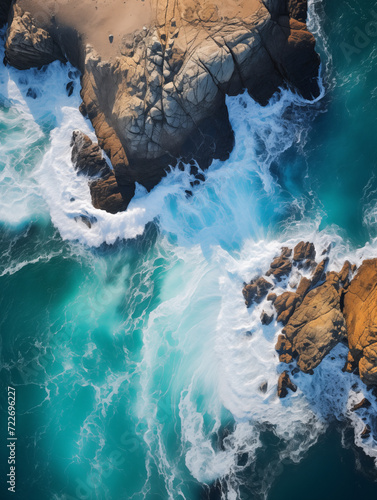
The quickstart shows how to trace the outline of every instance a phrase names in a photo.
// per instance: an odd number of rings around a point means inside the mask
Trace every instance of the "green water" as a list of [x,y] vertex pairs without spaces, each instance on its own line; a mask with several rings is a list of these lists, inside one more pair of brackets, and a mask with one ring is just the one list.
[[[1,407],[6,410],[7,386],[16,387],[17,423],[17,498],[30,500],[217,499],[319,500],[352,500],[370,497],[377,492],[376,471],[373,460],[353,444],[353,430],[341,416],[333,417],[328,403],[339,386],[328,387],[329,364],[319,368],[313,378],[302,378],[297,397],[278,403],[274,397],[278,368],[273,353],[275,331],[262,332],[248,345],[243,332],[253,327],[253,317],[247,317],[240,292],[243,279],[265,266],[286,238],[316,237],[319,242],[335,241],[337,248],[349,251],[373,242],[375,235],[374,209],[377,205],[375,165],[377,38],[348,61],[341,48],[343,42],[352,43],[354,26],[363,28],[371,16],[372,3],[360,0],[335,4],[327,0],[316,4],[324,43],[320,44],[327,94],[318,104],[286,107],[283,120],[278,109],[247,122],[248,115],[259,113],[258,107],[246,100],[244,112],[237,120],[238,101],[231,101],[231,118],[239,141],[233,156],[223,165],[215,165],[204,185],[197,187],[192,198],[185,198],[184,187],[166,194],[155,219],[147,224],[143,234],[125,241],[119,228],[119,239],[112,245],[91,246],[85,243],[88,232],[78,233],[78,224],[56,212],[38,168],[51,145],[50,132],[60,126],[63,106],[79,106],[77,90],[69,102],[64,94],[65,81],[55,87],[56,99],[42,112],[26,99],[31,114],[26,117],[7,94],[0,99],[0,158],[1,180],[0,218]],[[1,412],[1,498],[11,498],[4,481],[7,471],[6,414]],[[29,85],[19,81],[23,74],[1,68],[4,90],[9,77],[24,94]],[[268,378],[272,391],[264,398],[257,390],[260,372]],[[68,68],[57,67],[45,77],[67,78]],[[259,142],[247,143],[255,127],[260,126]],[[277,145],[271,162],[256,161]],[[42,78],[25,72],[36,87],[42,89]],[[48,166],[52,171],[61,152],[55,149]],[[79,236],[62,238],[67,231]],[[319,397],[310,384],[320,387]],[[340,364],[345,351],[339,350]]]

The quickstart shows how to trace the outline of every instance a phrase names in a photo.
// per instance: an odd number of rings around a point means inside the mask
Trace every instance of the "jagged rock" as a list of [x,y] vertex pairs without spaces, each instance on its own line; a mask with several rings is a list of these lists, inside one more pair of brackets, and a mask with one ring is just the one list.
[[[27,3],[30,15],[21,11],[22,2],[16,0],[10,22],[6,45],[6,56],[10,63],[20,69],[46,64],[55,59],[64,60],[63,55],[82,72],[82,97],[85,109],[95,129],[100,147],[108,154],[114,169],[115,179],[123,193],[132,193],[135,181],[150,189],[159,182],[168,167],[179,157],[186,161],[196,159],[203,168],[208,167],[213,158],[226,159],[233,147],[234,139],[225,102],[226,94],[237,95],[246,89],[259,103],[266,104],[272,95],[283,86],[293,88],[308,99],[319,94],[318,80],[319,58],[315,51],[315,40],[305,26],[305,1],[284,0],[245,2],[241,4],[235,0],[214,4],[209,0],[195,3],[190,0],[178,0],[174,4],[164,1],[147,0],[140,5],[136,1],[119,2],[112,15],[129,19],[133,9],[145,8],[146,16],[140,19],[140,26],[133,25],[129,32],[119,33],[112,29],[113,43],[100,44],[98,35],[90,44],[81,3],[46,0],[33,0]],[[100,3],[90,13],[93,18],[90,27],[105,21],[105,6]],[[55,15],[40,20],[39,13],[54,8]],[[106,53],[113,50],[111,57]]]
[[266,274],[266,276],[272,276],[279,281],[284,277],[289,275],[292,269],[292,263],[289,258],[292,252],[292,250],[285,247],[282,250],[281,255],[274,259],[270,266],[270,270]]
[[94,180],[89,183],[93,206],[96,208],[101,209],[113,214],[124,210],[127,208],[128,202],[124,200],[118,184],[113,173],[111,172],[103,178],[101,178]]
[[279,398],[285,398],[288,394],[288,389],[289,389],[294,392],[298,391],[297,390],[297,387],[291,380],[289,375],[287,371],[284,371],[280,376],[278,382],[278,387],[277,391]]
[[345,337],[346,333],[345,321],[340,308],[340,294],[337,283],[327,282],[308,293],[300,305],[291,316],[288,323],[283,330],[283,332],[291,343],[298,356],[298,367],[303,371],[309,373],[314,369],[339,341]]
[[296,294],[302,299],[303,299],[309,290],[311,286],[311,280],[305,277],[302,277],[300,281],[298,288],[297,286]]
[[42,66],[57,60],[66,61],[60,48],[55,42],[50,33],[44,29],[37,27],[31,15],[22,11],[22,9],[16,3],[13,8],[9,21],[9,26],[7,31],[6,50],[6,60],[18,69],[22,69]]
[[368,408],[372,405],[371,404],[369,400],[365,398],[363,398],[360,402],[354,405],[351,409],[352,412],[356,411],[363,408]]
[[296,308],[301,302],[301,297],[293,292],[285,292],[276,298],[274,305],[277,312],[277,321],[281,321],[285,326],[294,312]]
[[353,279],[344,296],[344,313],[347,324],[349,348],[352,356],[359,367],[360,376],[363,382],[368,385],[377,385],[377,259],[373,259],[364,261]]
[[261,315],[261,323],[264,325],[270,325],[273,320],[274,316],[273,314],[269,314],[265,311],[263,311]]
[[242,291],[245,301],[246,306],[249,307],[254,303],[260,303],[267,294],[269,289],[271,289],[273,285],[263,277],[257,279],[250,282],[250,284],[245,285]]
[[325,280],[326,276],[325,275],[326,268],[329,260],[327,256],[326,258],[321,261],[317,266],[312,277],[312,287],[316,286],[320,282]]
[[282,362],[289,364],[293,361],[293,352],[292,345],[288,339],[283,335],[279,334],[275,349],[279,354],[279,361]]
[[71,146],[72,147],[71,158],[72,162],[78,174],[82,174],[94,177],[97,176],[103,176],[111,172],[105,160],[102,156],[101,150],[97,144],[93,143],[91,139],[87,135],[80,131],[77,130],[72,133]]
[[268,383],[266,380],[264,383],[263,381],[259,387],[260,392],[264,393],[265,394],[267,392],[268,388]]
[[293,257],[293,261],[296,262],[301,262],[305,260],[311,260],[311,261],[315,260],[316,253],[315,248],[313,243],[300,241],[301,242],[296,245],[294,249]]
[[366,438],[370,437],[371,431],[371,429],[369,425],[367,423],[364,428],[360,435],[362,439],[368,439]]
[[277,294],[275,293],[270,293],[269,295],[268,293],[267,300],[272,302],[273,303],[274,303],[277,297]]
[[348,260],[346,260],[340,272],[339,273],[339,278],[345,288],[346,287],[349,285],[349,277],[352,272],[351,269],[352,266]]
[[343,368],[342,369],[343,372],[353,373],[357,369],[358,365],[353,358],[350,352],[350,350],[348,353],[346,362]]

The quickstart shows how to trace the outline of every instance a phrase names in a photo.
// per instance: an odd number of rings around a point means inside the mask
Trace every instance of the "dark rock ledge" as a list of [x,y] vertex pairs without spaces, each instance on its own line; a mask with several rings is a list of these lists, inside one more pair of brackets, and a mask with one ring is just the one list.
[[[233,147],[234,140],[224,96],[241,94],[245,89],[263,106],[280,87],[290,87],[309,99],[319,95],[318,81],[319,58],[315,50],[315,39],[306,26],[306,0],[254,0],[240,4],[234,0],[216,5],[207,0],[195,3],[191,0],[178,0],[173,8],[168,2],[146,1],[154,15],[142,29],[130,32],[125,31],[120,43],[112,39],[116,57],[108,58],[99,47],[96,51],[87,41],[86,33],[74,22],[63,21],[64,2],[54,2],[56,14],[48,18],[37,15],[50,4],[50,0],[15,0],[12,5],[7,0],[1,3],[0,22],[4,22],[9,9],[6,49],[6,62],[20,69],[42,66],[56,60],[69,61],[81,71],[82,112],[88,116],[94,127],[100,148],[104,149],[113,166],[112,174],[102,172],[100,181],[90,184],[94,206],[113,212],[124,210],[133,196],[136,181],[150,190],[162,179],[168,166],[176,164],[176,158],[185,161],[197,161],[201,168],[206,168],[214,158],[226,159]],[[278,272],[285,273],[284,267]]]

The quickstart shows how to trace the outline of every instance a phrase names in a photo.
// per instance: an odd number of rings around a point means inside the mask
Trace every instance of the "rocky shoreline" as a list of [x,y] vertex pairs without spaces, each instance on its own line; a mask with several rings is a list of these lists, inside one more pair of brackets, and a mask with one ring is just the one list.
[[[306,26],[307,0],[232,0],[224,4],[216,5],[207,1],[181,0],[172,5],[165,1],[145,0],[143,12],[147,21],[140,19],[99,44],[88,35],[88,26],[77,16],[87,12],[96,21],[94,6],[89,2],[16,0],[11,4],[6,1],[0,12],[0,23],[8,21],[5,62],[21,69],[43,66],[55,60],[68,61],[81,71],[82,112],[92,121],[100,146],[107,154],[113,167],[112,174],[100,173],[96,182],[91,182],[92,198],[95,206],[114,213],[125,209],[134,193],[136,181],[150,190],[161,180],[169,166],[181,161],[191,162],[194,175],[198,172],[197,165],[206,169],[214,158],[225,160],[233,147],[234,139],[225,102],[226,95],[236,95],[246,91],[263,106],[280,87],[289,87],[308,99],[318,96],[319,57],[315,51],[315,39]],[[127,15],[133,4],[108,0],[108,10],[114,3],[114,16]],[[38,15],[54,3],[55,14],[50,16]]]
[[[291,381],[289,373],[298,370],[310,374],[340,341],[348,346],[349,351],[343,371],[358,374],[367,387],[377,396],[377,259],[364,260],[360,268],[346,260],[340,272],[327,271],[331,247],[322,251],[319,264],[316,260],[316,250],[313,243],[301,241],[293,249],[284,247],[272,262],[264,276],[260,276],[249,283],[245,283],[242,291],[247,308],[263,302],[266,306],[261,315],[261,324],[269,324],[275,320],[283,326],[275,347],[281,363],[287,364],[289,368],[280,375],[278,383],[278,397],[287,397],[288,389],[296,392],[296,387]],[[370,403],[366,398],[351,411],[369,407]],[[364,438],[370,435],[371,429],[365,431]]]

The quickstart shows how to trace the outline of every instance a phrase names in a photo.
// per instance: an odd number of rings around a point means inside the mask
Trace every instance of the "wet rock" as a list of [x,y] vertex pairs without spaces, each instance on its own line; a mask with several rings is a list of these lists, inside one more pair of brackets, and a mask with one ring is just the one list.
[[312,287],[314,287],[319,283],[325,280],[326,278],[325,272],[329,260],[327,256],[326,258],[321,261],[317,266],[312,277]]
[[260,318],[263,325],[270,325],[274,318],[274,315],[272,314],[270,314],[265,311],[263,311]]
[[302,277],[298,286],[297,288],[296,293],[302,300],[308,292],[311,287],[311,280],[305,277]]
[[270,293],[269,295],[268,293],[267,300],[272,302],[273,303],[274,303],[277,297],[277,294],[275,293]]
[[345,288],[346,287],[349,285],[349,278],[352,272],[351,269],[352,266],[348,260],[346,260],[340,272],[339,273],[339,279]]
[[[124,200],[118,184],[113,173],[111,172],[103,178],[97,179],[89,183],[93,206],[96,208],[101,209],[113,214],[124,210],[128,207],[128,202]],[[134,193],[130,193],[126,198],[127,200],[130,195],[131,199]]]
[[308,293],[302,302],[292,315],[283,330],[283,332],[291,343],[298,357],[297,363],[299,368],[304,372],[309,373],[315,368],[337,343],[344,339],[346,335],[346,326],[344,318],[340,308],[341,300],[341,296],[337,284],[327,282]]
[[38,94],[37,90],[34,89],[30,87],[27,91],[26,96],[31,98],[33,99],[37,99],[38,95]]
[[270,270],[266,274],[266,276],[273,276],[277,281],[281,281],[285,277],[289,275],[292,269],[292,264],[289,258],[292,252],[292,250],[288,248],[284,247],[280,256],[276,257],[273,261],[270,266]]
[[371,431],[371,429],[369,425],[367,423],[364,428],[360,435],[362,439],[366,439],[370,437]]
[[97,176],[103,176],[109,173],[111,171],[102,155],[102,151],[97,144],[93,143],[91,139],[85,134],[79,131],[74,131],[72,135],[71,144],[72,150],[71,155],[71,159],[77,173],[94,177]]
[[344,306],[343,311],[346,319],[348,332],[348,341],[351,354],[356,363],[358,364],[360,376],[363,382],[369,385],[377,385],[377,259],[365,260],[352,280],[344,296]]
[[279,398],[285,398],[288,394],[288,389],[289,389],[294,392],[298,391],[297,390],[297,386],[291,381],[288,371],[284,371],[280,376],[278,382],[278,387],[277,391]]
[[306,260],[315,260],[316,253],[315,248],[313,243],[300,241],[301,242],[296,245],[294,249],[293,257],[293,261],[297,263]]
[[292,345],[285,335],[279,334],[277,342],[275,348],[279,355],[279,361],[282,362],[289,364],[293,361],[293,350]]
[[260,303],[267,294],[269,289],[270,289],[274,286],[263,277],[251,281],[250,284],[245,285],[242,291],[245,301],[246,306],[249,307],[254,303]]
[[294,312],[296,308],[302,301],[301,297],[297,294],[293,292],[285,292],[277,297],[274,303],[274,306],[277,312],[277,321],[281,321],[285,326]]
[[351,409],[352,412],[356,411],[363,408],[368,408],[372,405],[371,404],[369,400],[365,398],[363,398],[360,402],[354,405]]
[[268,383],[266,380],[264,383],[263,381],[259,387],[260,392],[265,394],[267,392],[268,388]]
[[353,373],[358,367],[358,365],[353,358],[350,352],[348,352],[346,363],[342,369],[343,372]]
[[70,97],[73,93],[74,87],[74,83],[73,81],[69,81],[66,86],[67,95]]

